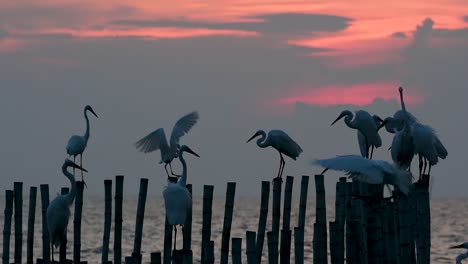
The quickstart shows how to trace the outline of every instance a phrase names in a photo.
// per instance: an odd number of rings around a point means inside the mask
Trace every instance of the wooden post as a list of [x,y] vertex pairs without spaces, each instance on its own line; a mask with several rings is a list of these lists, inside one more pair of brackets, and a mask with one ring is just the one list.
[[137,209],[136,221],[135,230],[134,246],[132,254],[139,255],[141,254],[141,249],[142,235],[144,218],[146,201],[147,194],[148,180],[147,178],[144,178],[140,179],[140,185],[138,202]]
[[111,227],[112,209],[112,180],[106,179],[108,180],[104,180],[105,194],[105,210],[104,217],[105,215],[104,226],[103,238],[102,257],[102,263],[108,262],[109,244]]
[[205,251],[204,260],[202,263],[210,264],[214,264],[215,260],[214,255],[214,241],[211,240],[206,243]]
[[81,261],[81,223],[82,213],[83,199],[83,195],[84,183],[81,181],[77,181],[76,184],[77,192],[75,200],[74,224],[74,241],[73,258],[73,262],[76,263],[80,263]]
[[[192,222],[192,215],[193,199],[191,199],[190,204],[191,202],[191,206],[188,208],[187,213],[185,224],[184,223],[182,234],[183,232],[183,247],[184,251],[191,255],[192,255],[191,248],[191,242]],[[192,198],[192,184],[187,184],[186,187]]]
[[340,262],[339,261],[337,257],[337,246],[339,238],[338,237],[337,231],[338,227],[338,223],[336,222],[331,221],[329,222],[329,226],[330,242],[329,240],[330,256],[331,264],[335,264]]
[[5,202],[4,219],[3,240],[3,248],[2,263],[5,264],[9,264],[10,242],[11,228],[11,224],[13,212],[13,202],[14,192],[11,190],[6,190],[5,193]]
[[399,200],[399,220],[400,248],[400,264],[410,264],[411,262],[410,237],[409,208],[408,197],[404,196],[405,195],[400,195]]
[[153,264],[161,264],[161,252],[152,252],[150,256],[150,263]]
[[33,264],[34,260],[33,259],[33,253],[34,233],[35,213],[36,205],[37,187],[30,187],[29,200],[28,222],[27,241],[27,264]]
[[346,187],[347,177],[340,177],[339,181],[336,185],[336,190],[335,211],[336,241],[335,246],[333,249],[335,257],[335,263],[345,264],[344,263],[345,249],[344,245],[346,212]]
[[409,194],[410,198],[408,199],[409,209],[409,213],[408,218],[409,216],[410,234],[410,245],[411,263],[416,263],[416,241],[415,241],[417,233],[416,232],[416,228],[417,204],[416,195],[414,189],[411,189]]
[[278,264],[278,234],[277,232],[269,231],[271,232],[267,232],[268,252],[268,264]]
[[417,246],[417,258],[419,263],[429,263],[430,259],[431,237],[431,221],[430,208],[429,185],[430,179],[429,175],[423,175],[421,182],[415,183],[416,190],[417,208],[417,230],[418,235]]
[[313,245],[314,263],[327,263],[327,229],[326,212],[325,189],[324,182],[324,178],[323,173],[319,175],[315,175],[316,197],[316,223],[314,224]]
[[[60,263],[66,263],[66,255],[67,241],[62,241],[61,245],[60,243],[59,254],[59,259]],[[69,193],[69,188],[67,187],[62,187],[61,191],[61,195],[65,195]],[[65,235],[65,239],[67,236],[68,235]]]
[[288,264],[290,263],[290,259],[291,239],[291,230],[281,230],[280,252],[280,263],[283,264]]
[[295,251],[295,264],[303,264],[304,262],[304,229],[300,227],[295,227],[294,230],[294,239],[295,247],[294,245]]
[[384,204],[383,215],[382,219],[383,219],[382,225],[383,227],[382,231],[383,235],[383,243],[384,255],[383,264],[389,264],[396,263],[396,255],[394,246],[395,244],[394,238],[395,239],[394,227],[393,204],[391,201],[385,201]]
[[172,255],[172,264],[183,264],[184,262],[184,251],[182,250],[173,250]]
[[241,264],[242,262],[242,256],[241,258],[242,250],[242,238],[234,237],[232,239],[232,247],[231,252],[232,260],[232,264]]
[[352,208],[350,218],[360,224],[356,230],[358,232],[355,236],[356,240],[351,243],[356,243],[357,245],[358,263],[364,264],[368,264],[367,258],[368,254],[367,247],[367,240],[366,223],[365,212],[363,203],[362,199],[353,199],[355,197],[362,195],[361,190],[361,186],[365,185],[356,180],[353,180],[352,185],[352,191],[353,200],[351,204]]
[[247,263],[250,264],[255,264],[256,262],[256,241],[255,243],[256,237],[256,232],[250,231],[246,231],[246,244]]
[[292,193],[294,177],[290,176],[286,177],[285,191],[283,209],[283,221],[281,233],[280,246],[280,263],[285,264],[290,262],[291,238],[290,222],[291,208]]
[[304,229],[305,227],[305,220],[306,214],[307,200],[308,190],[309,180],[309,176],[304,175],[301,179],[301,186],[300,197],[299,208],[298,223],[298,227]]
[[400,205],[399,204],[399,192],[394,190],[392,194],[394,200],[393,207],[393,213],[394,219],[393,217],[394,226],[393,224],[394,230],[394,243],[395,243],[393,247],[395,251],[396,261],[395,263],[399,264],[400,262],[400,254],[401,256],[400,247],[400,238],[399,227],[400,223],[399,218]]
[[14,182],[14,208],[15,230],[15,244],[14,259],[16,264],[21,264],[22,262],[22,219],[23,197],[22,199],[23,191],[23,182]]
[[173,226],[170,225],[166,215],[165,219],[164,238],[164,250],[163,248],[164,253],[163,260],[163,264],[169,264],[171,263],[172,249],[172,234]]
[[273,181],[273,194],[272,223],[272,231],[278,233],[279,235],[279,231],[281,211],[280,204],[281,206],[281,193],[282,179],[280,178],[274,178]]
[[224,221],[223,226],[221,246],[221,253],[220,264],[227,264],[229,255],[229,246],[231,230],[234,203],[236,184],[235,182],[228,182],[227,185],[225,208]]
[[115,217],[114,222],[115,220],[114,229],[114,264],[121,264],[122,260],[121,244],[122,242],[122,227],[123,219],[122,215],[123,215],[122,211],[123,201],[123,190],[124,176],[118,175],[116,176],[115,203]]
[[368,248],[369,255],[368,259],[369,263],[383,263],[383,249],[382,228],[380,220],[380,214],[377,210],[373,210],[372,214],[367,218],[368,224]]
[[49,203],[49,186],[46,184],[41,184],[40,186],[41,194],[41,198],[42,220],[42,239],[43,255],[43,259],[44,263],[49,263],[50,261],[50,244],[48,228],[47,221],[47,217],[46,213]]
[[206,259],[205,256],[205,249],[208,245],[210,241],[211,233],[212,210],[212,206],[213,194],[214,186],[210,185],[204,185],[203,200],[203,213],[202,234],[201,257],[202,263],[207,263],[202,260],[206,260],[208,261],[210,256],[206,256]]
[[359,222],[356,220],[350,217],[355,214],[353,210],[355,206],[353,208],[352,188],[353,184],[352,182],[347,182],[346,185],[346,259],[347,263],[359,263],[358,252],[359,254],[359,246],[357,242],[358,240],[358,226]]
[[262,257],[263,247],[265,236],[266,225],[268,212],[269,203],[270,183],[269,181],[262,181],[261,196],[261,202],[258,228],[256,242],[256,260],[258,264],[262,263],[261,262]]

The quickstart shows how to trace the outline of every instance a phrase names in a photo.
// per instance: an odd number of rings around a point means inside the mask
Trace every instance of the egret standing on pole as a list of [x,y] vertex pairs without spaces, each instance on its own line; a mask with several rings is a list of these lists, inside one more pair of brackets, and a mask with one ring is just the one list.
[[68,172],[68,167],[76,168],[82,171],[87,172],[87,171],[70,160],[66,159],[62,167],[62,171],[65,176],[70,180],[71,188],[70,193],[63,195],[58,195],[49,205],[46,212],[47,222],[52,253],[52,260],[53,262],[54,250],[54,246],[57,248],[62,244],[67,242],[66,237],[67,228],[70,216],[70,207],[73,203],[77,192],[76,183],[74,175]]
[[179,152],[178,156],[182,165],[182,174],[176,183],[172,182],[168,182],[168,186],[164,189],[163,194],[165,204],[166,216],[169,224],[174,226],[174,230],[175,234],[174,239],[174,250],[176,249],[176,245],[177,225],[184,225],[186,218],[188,208],[191,206],[191,196],[190,192],[186,189],[187,173],[187,168],[185,160],[182,153],[187,152],[198,157],[200,156],[197,154],[188,147],[184,145],[179,148]]
[[166,172],[169,179],[173,176],[170,176],[167,170],[167,165],[169,165],[172,175],[177,176],[173,171],[171,165],[172,160],[178,156],[178,152],[177,148],[180,138],[188,132],[196,123],[199,117],[198,112],[194,111],[184,116],[177,121],[172,131],[170,139],[170,144],[168,144],[165,133],[163,128],[159,128],[146,136],[135,143],[135,147],[141,151],[141,152],[148,153],[159,149],[161,153],[161,161],[158,163],[165,163],[164,167]]
[[[84,116],[86,120],[86,130],[84,136],[74,135],[70,138],[66,147],[67,154],[71,156],[73,156],[73,160],[75,161],[76,156],[80,154],[80,166],[82,166],[82,155],[87,145],[90,134],[90,130],[89,119],[87,113],[88,111],[92,113],[94,116],[98,117],[90,105],[86,105],[84,109]],[[83,174],[81,171],[82,181],[84,182],[83,178]],[[73,170],[73,175],[74,173],[74,168]]]
[[247,143],[259,135],[260,137],[256,142],[257,146],[264,148],[270,146],[274,148],[279,152],[280,156],[280,165],[278,173],[277,180],[281,178],[284,168],[285,163],[282,153],[294,160],[298,159],[297,158],[303,150],[301,148],[288,134],[283,131],[279,130],[270,130],[267,138],[265,131],[259,129],[247,142]]

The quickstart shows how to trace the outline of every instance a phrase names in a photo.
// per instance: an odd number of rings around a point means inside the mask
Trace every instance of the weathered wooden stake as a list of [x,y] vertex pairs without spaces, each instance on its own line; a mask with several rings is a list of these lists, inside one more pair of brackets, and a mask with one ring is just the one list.
[[280,263],[283,264],[288,264],[290,263],[290,259],[291,239],[291,230],[281,230],[280,252]]
[[205,251],[204,260],[202,263],[210,264],[214,264],[215,260],[214,255],[214,241],[211,240],[206,243]]
[[[190,203],[192,204],[191,205],[187,211],[187,214],[185,223],[183,227],[183,248],[186,252],[188,254],[192,255],[191,248],[191,241],[192,221],[192,215],[193,199],[191,199]],[[192,184],[187,184],[186,187],[192,197]]]
[[313,243],[314,264],[317,263],[327,263],[327,232],[326,209],[325,193],[324,178],[324,174],[315,175],[316,199],[316,223],[314,224]]
[[[59,259],[60,263],[66,263],[66,252],[67,242],[65,241],[60,244],[59,253]],[[64,195],[69,193],[69,188],[67,187],[62,187],[61,191],[61,195]],[[65,235],[65,238],[67,238],[67,235]]]
[[346,185],[346,259],[347,263],[359,263],[358,252],[359,254],[358,235],[358,229],[359,221],[351,218],[351,216],[355,214],[354,212],[355,206],[353,206],[352,189],[353,183],[349,181]]
[[122,210],[123,204],[123,190],[124,176],[118,175],[116,177],[115,202],[114,235],[114,264],[121,264],[122,260],[122,254],[121,250],[122,246],[122,232],[123,214]]
[[48,229],[46,212],[49,204],[49,186],[46,184],[41,184],[40,186],[41,194],[41,198],[42,220],[42,241],[43,255],[43,259],[44,263],[49,263],[50,261],[50,243]]
[[[345,231],[346,209],[346,187],[347,177],[340,177],[339,181],[336,185],[335,215],[336,235],[336,245],[333,249],[335,257],[335,263],[344,264],[345,249],[344,245],[345,237]],[[332,248],[329,249],[332,250]]]
[[22,262],[22,221],[23,197],[22,199],[23,191],[23,182],[14,182],[14,208],[15,230],[15,244],[14,259],[16,264],[21,264]]
[[136,221],[135,230],[134,246],[132,255],[133,253],[137,256],[141,254],[141,251],[142,235],[144,218],[146,201],[147,194],[148,180],[147,178],[143,178],[141,179],[140,180],[140,185],[138,202],[137,209]]
[[431,227],[430,202],[429,189],[430,175],[423,175],[422,181],[415,184],[416,189],[417,209],[417,230],[418,235],[417,246],[417,255],[418,263],[429,263],[430,259],[431,237]]
[[209,245],[211,234],[212,209],[213,194],[214,186],[210,185],[204,185],[203,198],[203,213],[202,234],[201,257],[202,263],[207,263],[203,261],[205,260],[208,261],[210,256],[205,256],[205,250]]
[[236,184],[235,182],[228,182],[227,185],[225,208],[224,221],[223,226],[221,246],[221,253],[220,264],[227,264],[229,255],[229,246],[231,230],[232,219],[233,213],[234,203]]
[[104,217],[105,215],[104,228],[103,237],[102,258],[102,263],[108,262],[109,244],[111,227],[112,209],[112,180],[106,179],[108,180],[104,180],[105,194],[105,210]]
[[329,222],[329,226],[330,242],[329,240],[330,256],[331,264],[335,264],[340,262],[339,261],[337,255],[337,246],[339,238],[338,237],[337,231],[338,227],[338,223],[333,221],[331,221]]
[[250,264],[256,264],[256,241],[255,243],[256,237],[256,232],[250,231],[246,231],[246,247],[247,263]]
[[309,180],[309,176],[304,175],[301,179],[301,186],[300,197],[299,208],[298,223],[298,227],[304,229],[305,227],[306,210],[307,204],[307,199]]
[[27,247],[27,264],[32,264],[34,263],[33,254],[34,232],[35,213],[36,205],[37,187],[30,187],[29,202],[28,220]]
[[163,253],[164,251],[163,260],[163,264],[169,264],[171,263],[172,249],[172,236],[173,226],[170,225],[168,221],[167,217],[165,217],[164,240],[164,246]]
[[11,225],[12,218],[13,212],[13,202],[14,192],[11,190],[6,190],[5,193],[5,202],[4,219],[3,240],[3,248],[2,263],[5,264],[9,264],[10,245]]
[[269,231],[271,232],[267,232],[268,252],[268,263],[271,264],[278,264],[278,234],[277,232]]
[[294,177],[290,176],[286,177],[285,191],[283,209],[283,218],[282,229],[280,235],[281,235],[280,244],[280,263],[284,264],[290,262],[291,238],[290,222],[291,208],[292,193]]
[[232,260],[232,264],[241,264],[242,262],[242,238],[234,237],[232,239],[232,247],[231,252]]
[[261,196],[261,202],[258,228],[256,242],[256,260],[258,264],[262,263],[261,262],[262,255],[265,236],[266,225],[268,212],[269,203],[270,183],[269,181],[262,181]]
[[295,247],[294,245],[295,251],[295,264],[303,264],[304,262],[304,229],[300,227],[295,227],[294,230],[294,241]]
[[150,256],[150,263],[153,264],[161,264],[161,252],[152,252]]
[[281,194],[282,178],[274,178],[273,181],[273,190],[272,221],[272,232],[277,232],[275,233],[279,234],[280,219],[281,213],[281,207],[280,209],[281,203]]
[[77,192],[75,200],[74,223],[74,237],[73,262],[76,263],[80,263],[81,261],[81,221],[82,215],[83,199],[83,195],[84,183],[81,181],[77,181],[76,184]]
[[409,210],[408,197],[403,195],[399,195],[399,220],[400,248],[400,264],[410,264],[411,262],[410,236]]

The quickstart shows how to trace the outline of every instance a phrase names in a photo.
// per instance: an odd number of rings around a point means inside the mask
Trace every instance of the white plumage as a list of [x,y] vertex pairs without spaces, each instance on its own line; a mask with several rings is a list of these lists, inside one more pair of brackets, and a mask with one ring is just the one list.
[[390,184],[396,186],[406,195],[410,192],[412,175],[409,171],[402,170],[387,162],[382,160],[370,160],[357,155],[342,155],[334,158],[316,160],[312,162],[312,164],[319,165],[325,168],[340,171],[345,171],[349,177],[371,184]]
[[170,176],[167,170],[167,165],[169,165],[171,170],[171,174],[175,175],[172,170],[171,163],[173,159],[177,157],[178,153],[177,148],[180,138],[188,132],[196,123],[199,118],[198,112],[194,111],[184,116],[177,121],[172,131],[170,139],[170,145],[168,142],[163,128],[157,129],[141,139],[135,143],[135,147],[141,151],[141,152],[148,153],[156,150],[160,150],[161,154],[161,159],[160,164],[165,163],[165,169],[169,178]]
[[260,137],[256,142],[257,146],[264,148],[270,146],[274,148],[279,152],[280,156],[280,166],[277,178],[281,178],[285,163],[282,153],[296,161],[297,158],[303,150],[301,148],[288,134],[281,130],[273,130],[269,131],[267,138],[266,132],[262,130],[258,130],[247,142],[247,143],[259,135]]

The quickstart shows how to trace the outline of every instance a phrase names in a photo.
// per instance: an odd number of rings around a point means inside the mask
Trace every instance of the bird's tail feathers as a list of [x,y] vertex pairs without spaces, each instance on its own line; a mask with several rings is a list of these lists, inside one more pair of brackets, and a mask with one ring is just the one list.
[[411,172],[407,171],[399,170],[401,171],[397,174],[398,180],[397,178],[398,182],[397,183],[400,190],[402,192],[406,195],[408,195],[412,187],[412,176]]

